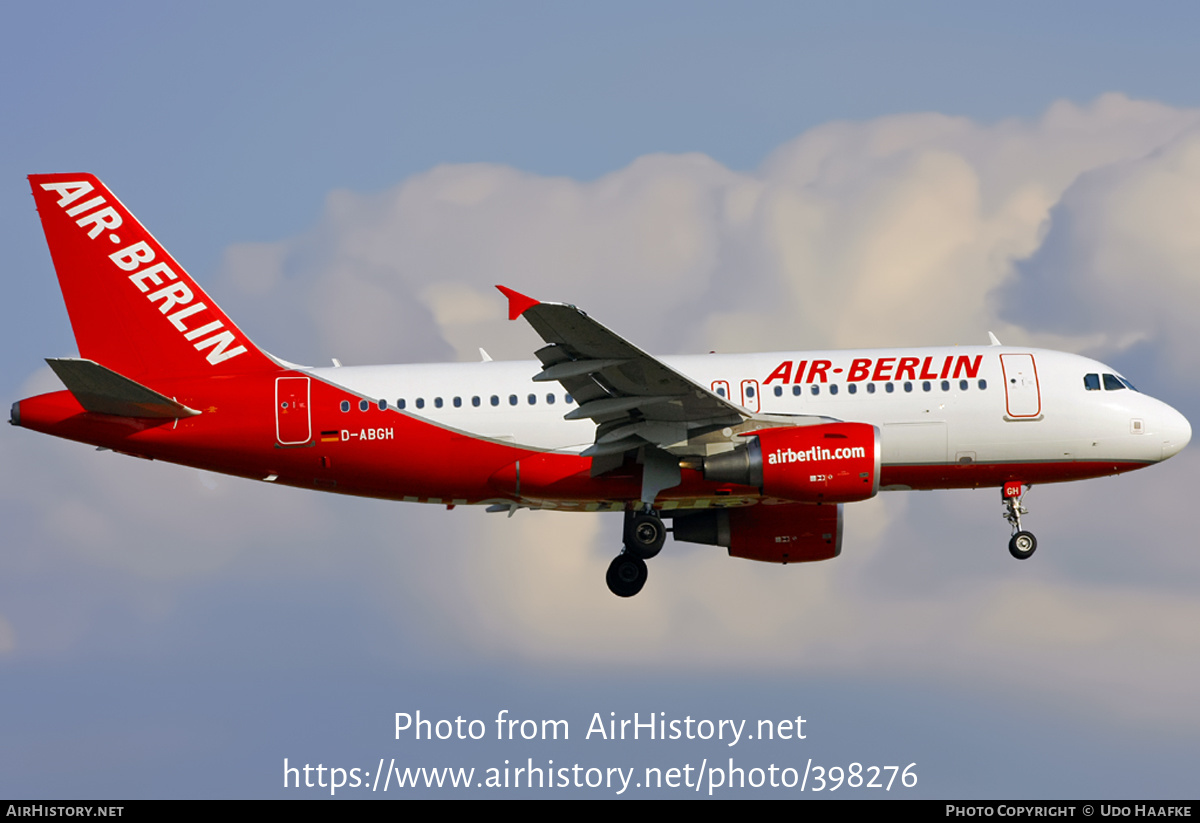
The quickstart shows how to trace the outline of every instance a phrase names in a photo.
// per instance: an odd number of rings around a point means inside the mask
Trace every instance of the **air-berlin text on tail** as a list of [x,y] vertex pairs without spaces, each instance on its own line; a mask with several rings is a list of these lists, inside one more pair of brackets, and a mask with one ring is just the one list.
[[849,367],[833,367],[833,361],[820,359],[781,362],[763,381],[764,386],[777,380],[781,383],[825,383],[841,379],[848,382],[871,381],[953,379],[977,377],[983,355],[946,355],[943,359],[932,356],[918,357],[896,357],[858,358],[851,360]]
[[[130,273],[127,278],[153,303],[160,303],[159,310],[184,337],[198,351],[211,348],[206,357],[210,364],[215,365],[247,351],[244,345],[233,345],[236,341],[234,332],[203,302],[194,301],[195,296],[189,284],[178,280],[179,275],[163,262],[154,263],[157,254],[146,241],[140,240],[107,255],[120,271]],[[121,238],[113,231],[123,225],[122,215],[100,194],[76,205],[71,205],[95,190],[88,181],[67,181],[41,184],[43,190],[59,193],[57,204],[82,228],[87,228],[89,237],[95,241],[104,231],[112,244],[121,244]]]

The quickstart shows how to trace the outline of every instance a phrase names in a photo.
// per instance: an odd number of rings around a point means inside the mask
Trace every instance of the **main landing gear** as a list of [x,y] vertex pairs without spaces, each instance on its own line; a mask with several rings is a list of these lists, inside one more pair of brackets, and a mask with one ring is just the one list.
[[1021,529],[1021,515],[1029,513],[1023,504],[1024,493],[1028,490],[1018,481],[1010,481],[1005,483],[1002,489],[1002,500],[1006,508],[1004,517],[1012,527],[1013,533],[1009,543],[1009,550],[1013,557],[1020,560],[1028,559],[1036,551],[1037,545],[1036,537],[1032,533]]
[[630,511],[625,512],[624,549],[611,563],[606,574],[606,581],[610,590],[616,595],[622,597],[631,597],[640,592],[646,581],[648,572],[645,560],[652,558],[660,552],[666,540],[666,528],[659,515],[651,510],[638,512]]

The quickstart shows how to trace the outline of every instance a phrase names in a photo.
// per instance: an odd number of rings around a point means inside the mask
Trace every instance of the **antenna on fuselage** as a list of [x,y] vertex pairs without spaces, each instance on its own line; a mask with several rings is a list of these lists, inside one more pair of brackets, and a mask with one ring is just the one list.
[[1002,344],[993,332],[989,331],[988,330],[988,334],[991,346],[1001,346]]

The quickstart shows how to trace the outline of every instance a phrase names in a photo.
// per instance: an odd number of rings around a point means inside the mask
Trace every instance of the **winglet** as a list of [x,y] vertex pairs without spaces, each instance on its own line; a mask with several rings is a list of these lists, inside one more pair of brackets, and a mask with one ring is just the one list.
[[535,306],[539,305],[540,301],[534,299],[501,285],[496,284],[496,288],[509,299],[509,320],[516,320],[527,310]]

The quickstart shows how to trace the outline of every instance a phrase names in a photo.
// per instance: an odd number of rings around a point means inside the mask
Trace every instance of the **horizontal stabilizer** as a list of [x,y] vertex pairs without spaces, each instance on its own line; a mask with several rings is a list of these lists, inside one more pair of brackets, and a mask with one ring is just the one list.
[[118,416],[140,418],[178,418],[194,416],[201,413],[90,360],[77,358],[47,358],[46,362],[87,411]]

